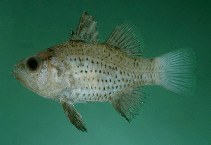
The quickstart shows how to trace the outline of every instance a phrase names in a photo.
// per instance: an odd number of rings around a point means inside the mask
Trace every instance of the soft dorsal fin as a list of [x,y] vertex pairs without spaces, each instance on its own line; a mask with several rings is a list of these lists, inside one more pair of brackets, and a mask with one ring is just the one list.
[[144,103],[143,91],[142,93],[139,88],[134,88],[136,89],[125,90],[119,94],[115,97],[110,100],[113,106],[116,110],[118,112],[129,122],[137,115],[140,107],[142,103]]
[[132,56],[138,56],[142,55],[143,43],[141,38],[140,38],[136,35],[135,34],[133,26],[132,26],[128,24],[124,24],[117,26],[113,31],[107,40],[106,43],[107,44],[117,47],[121,49],[129,55]]
[[73,32],[72,31],[72,36],[71,40],[80,40],[88,42],[96,42],[98,38],[98,33],[96,23],[97,25],[97,23],[92,16],[87,13],[88,12],[83,12],[83,13],[80,19],[79,24],[75,33]]

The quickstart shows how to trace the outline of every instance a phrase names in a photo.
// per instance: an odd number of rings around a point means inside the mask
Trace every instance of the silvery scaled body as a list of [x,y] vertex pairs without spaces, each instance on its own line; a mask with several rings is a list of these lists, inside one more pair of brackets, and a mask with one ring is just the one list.
[[69,119],[76,127],[82,131],[87,131],[81,116],[74,107],[74,103],[93,102],[110,102],[114,107],[126,120],[131,121],[138,113],[138,109],[144,101],[144,96],[140,88],[146,85],[159,85],[179,94],[190,92],[192,89],[194,83],[193,66],[194,55],[192,49],[182,49],[171,52],[155,58],[143,58],[141,49],[142,45],[131,26],[124,24],[116,27],[105,43],[98,43],[98,33],[95,21],[93,17],[84,12],[81,17],[78,27],[75,33],[73,32],[70,40],[61,44],[49,48],[33,56],[20,61],[16,66],[13,73],[16,78],[24,85],[41,96],[59,101],[62,104],[63,108]]

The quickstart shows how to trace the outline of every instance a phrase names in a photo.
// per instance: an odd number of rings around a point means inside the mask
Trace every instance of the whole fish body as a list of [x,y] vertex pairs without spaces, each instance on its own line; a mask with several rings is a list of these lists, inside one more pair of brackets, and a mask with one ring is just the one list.
[[93,102],[111,102],[114,107],[126,120],[131,121],[138,112],[138,109],[144,101],[144,96],[141,90],[141,87],[147,85],[159,85],[179,94],[190,92],[192,90],[194,82],[194,76],[193,72],[194,66],[194,52],[190,49],[182,49],[171,52],[155,58],[144,58],[140,49],[142,45],[134,33],[134,31],[131,26],[124,24],[116,27],[105,43],[100,43],[97,41],[98,33],[95,21],[93,17],[84,12],[81,17],[76,33],[72,33],[72,36],[70,40],[64,43],[49,48],[33,56],[20,61],[15,67],[13,74],[23,85],[40,95],[47,98],[57,100],[62,104],[63,108],[69,119],[76,127],[82,131],[87,131],[81,116],[74,107],[74,103]]

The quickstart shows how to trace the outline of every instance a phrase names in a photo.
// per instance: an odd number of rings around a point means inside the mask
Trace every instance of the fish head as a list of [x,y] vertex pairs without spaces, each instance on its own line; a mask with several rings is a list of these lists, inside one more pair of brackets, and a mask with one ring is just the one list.
[[[13,70],[13,74],[15,78],[19,81],[26,87],[34,92],[35,92],[42,96],[49,96],[45,93],[48,86],[49,88],[48,84],[49,84],[48,80],[49,78],[48,59],[44,58],[42,55],[38,54],[39,55],[32,56],[22,60],[18,62],[15,66]],[[45,92],[43,91],[45,90]]]

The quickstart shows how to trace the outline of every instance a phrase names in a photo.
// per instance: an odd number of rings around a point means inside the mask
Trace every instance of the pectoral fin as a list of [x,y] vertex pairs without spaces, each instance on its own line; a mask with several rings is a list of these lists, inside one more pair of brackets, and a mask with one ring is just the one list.
[[61,104],[63,105],[62,106],[63,108],[65,113],[69,119],[70,121],[75,127],[83,132],[87,132],[87,130],[84,123],[83,122],[82,117],[77,111],[74,107],[74,106],[65,102]]

